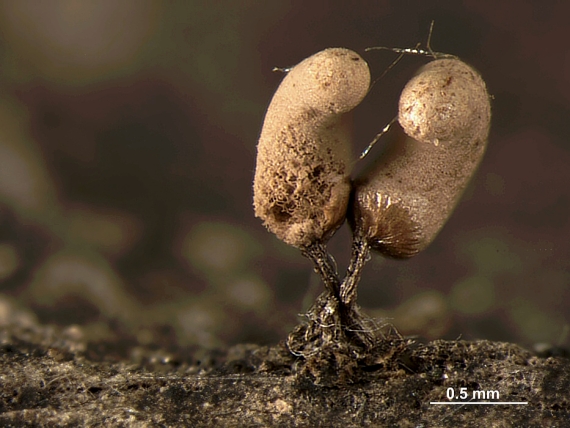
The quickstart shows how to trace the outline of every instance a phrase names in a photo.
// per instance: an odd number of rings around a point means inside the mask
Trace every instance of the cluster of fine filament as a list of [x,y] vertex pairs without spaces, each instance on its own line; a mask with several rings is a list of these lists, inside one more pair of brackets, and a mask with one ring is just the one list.
[[[341,324],[358,322],[350,310],[355,310],[356,285],[370,249],[389,257],[406,258],[415,255],[430,244],[449,217],[481,160],[486,146],[490,122],[490,105],[485,83],[474,69],[451,55],[437,57],[419,70],[402,91],[399,102],[398,119],[402,132],[367,171],[351,180],[351,134],[346,115],[363,100],[370,88],[370,73],[366,61],[355,52],[342,48],[332,48],[318,52],[290,69],[277,90],[268,108],[259,140],[254,185],[254,212],[269,230],[285,242],[298,248],[313,261],[327,288],[329,312],[332,298],[338,310]],[[327,241],[346,219],[353,231],[353,255],[344,280],[340,281],[325,247]]]

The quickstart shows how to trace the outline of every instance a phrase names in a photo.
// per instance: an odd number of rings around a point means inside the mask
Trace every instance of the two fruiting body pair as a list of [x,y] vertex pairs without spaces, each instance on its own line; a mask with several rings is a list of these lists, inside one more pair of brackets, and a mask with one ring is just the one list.
[[254,186],[254,200],[255,214],[262,219],[267,228],[284,241],[299,248],[306,248],[316,242],[325,242],[344,221],[347,213],[355,235],[383,254],[396,257],[410,257],[425,248],[434,238],[452,212],[481,159],[485,149],[490,124],[490,105],[485,83],[472,68],[455,58],[437,59],[425,65],[405,87],[400,98],[398,120],[405,134],[386,150],[375,166],[350,184],[351,151],[350,132],[344,119],[346,114],[360,103],[368,92],[370,81],[368,65],[358,54],[346,49],[334,48],[322,51],[306,59],[291,69],[275,93],[267,112],[259,141]]

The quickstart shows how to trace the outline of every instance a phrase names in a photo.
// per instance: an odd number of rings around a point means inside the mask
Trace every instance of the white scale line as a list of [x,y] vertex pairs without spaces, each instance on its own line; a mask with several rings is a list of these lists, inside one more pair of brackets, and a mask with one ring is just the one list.
[[526,405],[529,403],[525,401],[526,402],[430,402],[430,404],[435,405]]

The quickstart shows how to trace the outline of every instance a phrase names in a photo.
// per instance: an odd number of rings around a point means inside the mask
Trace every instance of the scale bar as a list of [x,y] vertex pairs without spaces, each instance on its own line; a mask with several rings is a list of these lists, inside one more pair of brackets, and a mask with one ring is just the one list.
[[430,404],[435,405],[527,405],[528,403],[527,401],[523,402],[477,402],[471,401],[469,402],[430,402]]

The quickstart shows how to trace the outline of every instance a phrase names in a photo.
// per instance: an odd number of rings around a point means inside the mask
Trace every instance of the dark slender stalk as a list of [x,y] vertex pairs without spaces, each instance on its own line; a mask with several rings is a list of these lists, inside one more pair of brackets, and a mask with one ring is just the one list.
[[339,295],[341,303],[349,308],[356,302],[357,286],[361,276],[362,269],[370,257],[370,248],[366,240],[362,238],[359,234],[355,234],[353,239],[351,260],[345,277],[343,281],[340,285],[340,290]]
[[333,261],[330,255],[322,242],[316,242],[302,249],[302,254],[306,257],[312,260],[316,271],[321,277],[327,290],[339,300],[340,284],[340,280]]
[[351,260],[345,279],[341,283],[333,259],[320,241],[302,249],[303,255],[312,260],[316,271],[321,276],[326,288],[306,314],[307,322],[296,327],[288,336],[286,343],[289,350],[292,354],[304,360],[298,373],[308,373],[314,378],[316,383],[334,385],[352,380],[355,372],[376,345],[378,336],[377,326],[371,319],[362,314],[356,302],[356,290],[362,269],[369,256],[369,246],[360,234],[355,234]]

